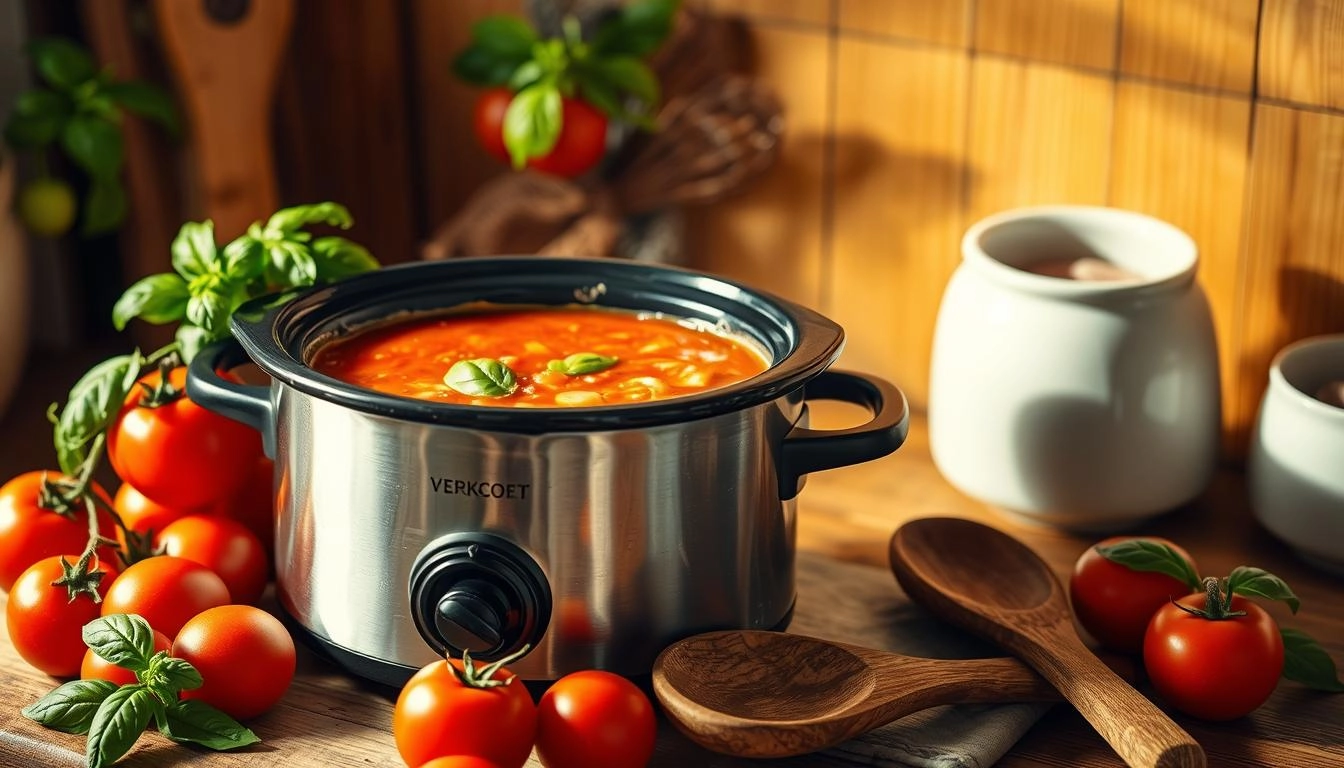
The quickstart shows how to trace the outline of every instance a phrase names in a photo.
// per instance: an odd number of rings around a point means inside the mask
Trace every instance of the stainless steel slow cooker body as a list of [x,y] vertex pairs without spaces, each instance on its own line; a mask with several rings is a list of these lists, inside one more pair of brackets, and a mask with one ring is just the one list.
[[[710,629],[784,627],[794,605],[795,498],[807,472],[875,459],[896,449],[905,437],[908,410],[899,390],[874,377],[827,370],[844,346],[841,328],[813,311],[733,282],[685,270],[614,260],[503,257],[420,263],[387,268],[329,286],[251,303],[234,314],[234,340],[207,349],[192,362],[187,390],[198,403],[258,427],[275,462],[277,595],[288,618],[340,664],[360,676],[395,685],[446,652],[494,660],[529,646],[531,650],[509,667],[526,679],[548,679],[593,666],[628,674],[647,674],[657,653],[674,639]],[[319,374],[305,364],[323,342],[375,324],[464,307],[577,304],[661,313],[708,324],[755,341],[773,360],[769,370],[747,381],[694,396],[612,407],[524,409],[447,405],[379,394]],[[849,430],[808,430],[807,399],[853,401],[871,411],[872,420]],[[215,373],[250,358],[271,377],[270,387],[238,385]]]

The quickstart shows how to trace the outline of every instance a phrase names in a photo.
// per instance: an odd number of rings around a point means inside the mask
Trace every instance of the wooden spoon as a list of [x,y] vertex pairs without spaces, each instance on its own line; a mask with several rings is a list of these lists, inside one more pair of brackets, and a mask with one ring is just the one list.
[[1027,546],[994,528],[969,520],[950,518],[925,518],[906,523],[895,532],[890,544],[891,567],[907,595],[941,617],[997,642],[1042,674],[1082,714],[1128,764],[1137,768],[1201,768],[1206,765],[1205,754],[1197,742],[1147,699],[1130,686],[1090,652],[1077,635],[1062,586],[1047,564]]
[[1048,683],[1016,659],[941,660],[914,657],[782,632],[739,630],[702,633],[671,644],[656,659],[652,674],[653,689],[670,720],[686,737],[713,751],[743,757],[782,757],[802,754],[828,747],[914,712],[941,704],[1037,701],[1057,701],[1061,697]]

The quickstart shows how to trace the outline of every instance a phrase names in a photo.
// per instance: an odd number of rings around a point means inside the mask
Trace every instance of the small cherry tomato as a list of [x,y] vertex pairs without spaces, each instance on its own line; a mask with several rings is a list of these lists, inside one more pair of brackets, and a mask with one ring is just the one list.
[[[72,677],[79,674],[86,646],[82,638],[82,627],[100,616],[100,606],[88,592],[72,597],[67,586],[52,584],[64,576],[68,567],[78,567],[80,554],[46,557],[26,569],[14,583],[5,609],[10,642],[18,654],[29,664],[47,674],[58,677]],[[100,562],[88,569],[90,574],[103,574],[93,589],[103,597],[116,575],[115,568]]]
[[492,156],[507,165],[510,161],[509,154],[504,143],[503,132],[504,115],[513,97],[513,92],[506,88],[491,88],[482,92],[475,102],[473,113],[473,128],[478,141],[483,149]]
[[114,580],[108,589],[102,605],[102,616],[119,613],[138,614],[148,622],[151,628],[173,638],[188,620],[207,609],[230,603],[230,593],[224,581],[206,566],[184,558],[163,555],[151,557],[131,565]]
[[[89,541],[87,509],[81,506],[67,516],[44,507],[41,502],[44,477],[52,482],[69,480],[58,471],[35,470],[18,475],[0,487],[0,590],[9,590],[21,573],[30,566],[45,558],[70,552],[82,553]],[[97,516],[100,535],[110,537],[115,535],[115,525],[107,514],[99,509]],[[115,565],[118,561],[114,549],[103,547],[98,549],[98,557],[102,562]],[[95,483],[90,486],[99,497],[110,505],[110,497]]]
[[173,641],[172,655],[190,662],[202,676],[203,684],[200,688],[182,691],[183,698],[201,700],[238,719],[249,719],[268,711],[282,698],[292,682],[296,667],[296,651],[292,638],[278,619],[261,609],[245,605],[226,605],[205,610],[186,623]]
[[[542,156],[530,158],[525,165],[540,172],[567,178],[577,177],[595,167],[605,155],[609,120],[605,114],[580,99],[562,97],[561,129],[551,150]],[[479,143],[490,154],[506,164],[512,163],[504,138],[505,115],[515,93],[505,88],[493,88],[483,91],[476,101],[473,113],[473,127]]]
[[1145,636],[1143,660],[1151,683],[1163,700],[1182,712],[1206,720],[1229,720],[1249,714],[1266,701],[1275,689],[1284,666],[1284,646],[1276,621],[1258,605],[1237,595],[1232,597],[1231,610],[1246,615],[1215,619],[1194,615],[1180,608],[1177,604],[1197,609],[1205,608],[1206,596],[1197,592],[1163,606],[1155,614]]
[[613,673],[599,670],[584,670],[561,677],[543,695],[539,703],[536,748],[542,763],[549,768],[641,768],[647,764],[653,753],[656,736],[656,720],[653,708],[647,696],[629,680]]
[[432,662],[420,669],[404,686],[395,704],[393,718],[393,734],[399,753],[408,766],[420,766],[435,758],[453,755],[472,755],[491,761],[501,768],[521,768],[530,757],[536,726],[536,707],[525,685],[504,667],[480,668],[473,662],[469,670],[461,660]]
[[247,479],[257,458],[262,452],[259,432],[245,425],[201,407],[185,395],[186,368],[178,366],[169,372],[170,391],[161,397],[166,401],[158,405],[143,387],[158,392],[162,378],[158,370],[139,379],[143,386],[133,387],[107,434],[108,457],[117,475],[148,497],[162,505],[178,509],[203,508],[231,496]]
[[215,515],[189,515],[169,523],[157,537],[158,544],[163,547],[164,554],[187,559],[204,565],[220,577],[228,587],[232,604],[255,604],[264,591],[268,578],[268,562],[261,543],[250,530],[240,522]]
[[[137,683],[136,673],[130,670],[112,663],[95,654],[92,649],[86,649],[80,668],[79,675],[81,679],[102,679],[119,685]],[[153,652],[170,651],[172,643],[170,639],[159,631],[153,631]]]
[[1071,604],[1078,621],[1086,631],[1104,647],[1117,652],[1138,655],[1143,652],[1144,638],[1149,622],[1158,609],[1170,601],[1191,594],[1193,587],[1172,576],[1157,572],[1135,570],[1107,559],[1097,551],[1097,547],[1128,541],[1139,540],[1168,545],[1189,563],[1195,574],[1194,561],[1184,549],[1165,539],[1154,537],[1117,536],[1106,539],[1087,549],[1077,560],[1069,582]]

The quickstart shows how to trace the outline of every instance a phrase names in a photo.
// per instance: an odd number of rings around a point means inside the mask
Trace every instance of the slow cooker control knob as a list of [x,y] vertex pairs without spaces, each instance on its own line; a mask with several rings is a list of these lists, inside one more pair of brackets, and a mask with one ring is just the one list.
[[551,608],[550,588],[538,564],[522,549],[501,536],[476,532],[461,532],[438,538],[422,551],[412,566],[409,586],[411,614],[423,639],[438,653],[460,656],[464,650],[483,660],[503,657],[526,645],[537,646],[549,624]]

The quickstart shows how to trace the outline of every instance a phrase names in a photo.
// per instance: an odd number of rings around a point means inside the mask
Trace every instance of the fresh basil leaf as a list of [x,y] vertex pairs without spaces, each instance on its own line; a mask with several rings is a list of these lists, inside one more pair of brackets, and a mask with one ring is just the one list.
[[579,79],[577,86],[578,92],[581,98],[606,115],[627,120],[626,111],[620,103],[620,95],[618,89],[604,81],[595,79]]
[[114,327],[119,331],[123,330],[131,319],[138,317],[153,324],[165,324],[179,321],[184,317],[189,296],[187,284],[179,275],[172,273],[161,273],[144,277],[126,289],[113,307],[112,316]]
[[489,51],[473,46],[464,50],[453,59],[452,68],[454,74],[464,81],[477,86],[490,87],[506,84],[516,69],[526,59],[503,59]]
[[546,75],[546,71],[538,61],[527,61],[516,68],[508,80],[508,87],[514,91],[522,90],[540,81]]
[[114,683],[99,679],[70,681],[49,692],[37,701],[21,710],[21,714],[47,728],[67,733],[83,734],[88,732],[95,714],[102,703],[118,686]]
[[676,0],[635,0],[624,7],[599,27],[593,36],[592,49],[598,56],[619,55],[643,57],[657,50],[670,34],[680,2]]
[[86,763],[88,768],[101,768],[116,761],[128,751],[147,727],[156,710],[162,706],[143,685],[134,684],[120,686],[105,698],[94,715],[88,734],[86,745]]
[[1304,632],[1289,628],[1280,628],[1280,633],[1284,643],[1284,665],[1282,677],[1304,684],[1313,689],[1331,692],[1344,692],[1344,683],[1340,680],[1336,666],[1332,658],[1317,642]]
[[1105,558],[1135,571],[1156,572],[1165,574],[1181,581],[1193,592],[1201,589],[1201,581],[1190,562],[1168,544],[1142,539],[1129,539],[1112,544],[1097,546],[1096,551]]
[[515,168],[523,168],[530,158],[546,156],[556,143],[562,127],[562,99],[560,91],[554,84],[542,82],[516,93],[505,112],[503,123],[504,143]]
[[48,146],[59,136],[64,124],[64,118],[41,116],[20,115],[16,112],[10,115],[4,127],[4,140],[14,149],[38,149]]
[[265,249],[260,241],[249,235],[242,235],[224,247],[224,273],[229,279],[245,281],[258,276],[263,272],[265,261]]
[[533,44],[538,41],[538,36],[532,27],[523,19],[509,15],[493,15],[482,18],[473,24],[471,32],[472,43],[477,47],[491,52],[503,58],[517,58],[524,59],[531,54]]
[[269,258],[266,269],[267,282],[272,285],[290,287],[311,285],[316,281],[317,273],[316,262],[303,244],[286,240],[282,240],[271,245],[268,251]]
[[618,362],[618,358],[606,356],[589,352],[583,352],[570,355],[562,360],[553,360],[548,363],[548,369],[554,371],[561,372],[569,376],[577,376],[595,373],[611,368]]
[[188,222],[183,224],[171,245],[171,260],[175,271],[189,280],[212,271],[212,267],[219,262],[212,220],[201,222]]
[[81,230],[86,237],[115,231],[125,219],[128,208],[128,202],[124,189],[116,176],[92,178],[84,204]]
[[175,341],[178,347],[178,351],[184,363],[189,363],[199,353],[202,348],[214,340],[209,332],[202,328],[188,323],[182,323],[175,332]]
[[14,114],[29,117],[63,120],[69,117],[74,111],[72,102],[67,95],[52,90],[40,89],[35,89],[20,94],[15,100],[14,109]]
[[119,412],[128,392],[133,387],[143,365],[143,358],[137,351],[129,355],[113,357],[98,363],[81,377],[71,389],[66,404],[55,421],[54,442],[62,471],[71,476],[77,475],[81,465],[87,457],[87,445],[97,435],[105,431]]
[[44,80],[53,86],[68,91],[94,77],[96,73],[96,66],[92,57],[85,48],[68,39],[59,37],[39,37],[28,42],[27,51],[37,71]]
[[476,397],[502,397],[512,394],[516,389],[517,383],[515,374],[509,367],[497,360],[486,358],[472,359],[455,362],[444,377],[445,384],[454,390],[464,395]]
[[270,217],[265,228],[269,232],[292,232],[308,224],[319,223],[346,229],[353,225],[353,218],[345,207],[332,201],[314,204],[297,206],[279,210]]
[[1293,613],[1297,612],[1300,606],[1300,600],[1282,579],[1260,568],[1240,566],[1232,571],[1227,580],[1226,589],[1229,601],[1233,594],[1244,596],[1256,596],[1281,601],[1288,605]]
[[160,728],[164,736],[176,742],[197,744],[218,751],[230,750],[258,743],[260,739],[251,731],[226,714],[199,700],[182,700],[166,707],[165,716]]
[[123,138],[119,127],[101,117],[77,113],[65,123],[61,135],[62,146],[74,163],[96,178],[113,178],[120,172],[124,157]]
[[138,81],[109,82],[101,91],[117,105],[135,114],[153,121],[175,136],[181,135],[180,117],[172,98],[163,90],[150,84]]
[[199,672],[186,660],[169,656],[167,652],[161,651],[161,663],[154,672],[177,691],[198,689],[203,684],[203,680]]
[[380,266],[377,260],[362,246],[340,237],[317,238],[311,245],[311,253],[314,259],[316,268],[316,279],[320,281],[332,281],[376,269]]
[[656,76],[648,66],[636,58],[627,56],[618,56],[590,61],[585,69],[604,82],[618,90],[630,94],[648,105],[656,104],[660,97],[660,87]]
[[111,663],[132,671],[139,672],[148,668],[153,650],[153,633],[147,621],[136,614],[110,614],[90,622],[81,629],[84,642],[98,656]]
[[222,329],[226,330],[231,309],[231,292],[226,291],[227,286],[221,286],[192,293],[186,304],[186,317],[191,323],[204,329],[211,334],[216,334]]

